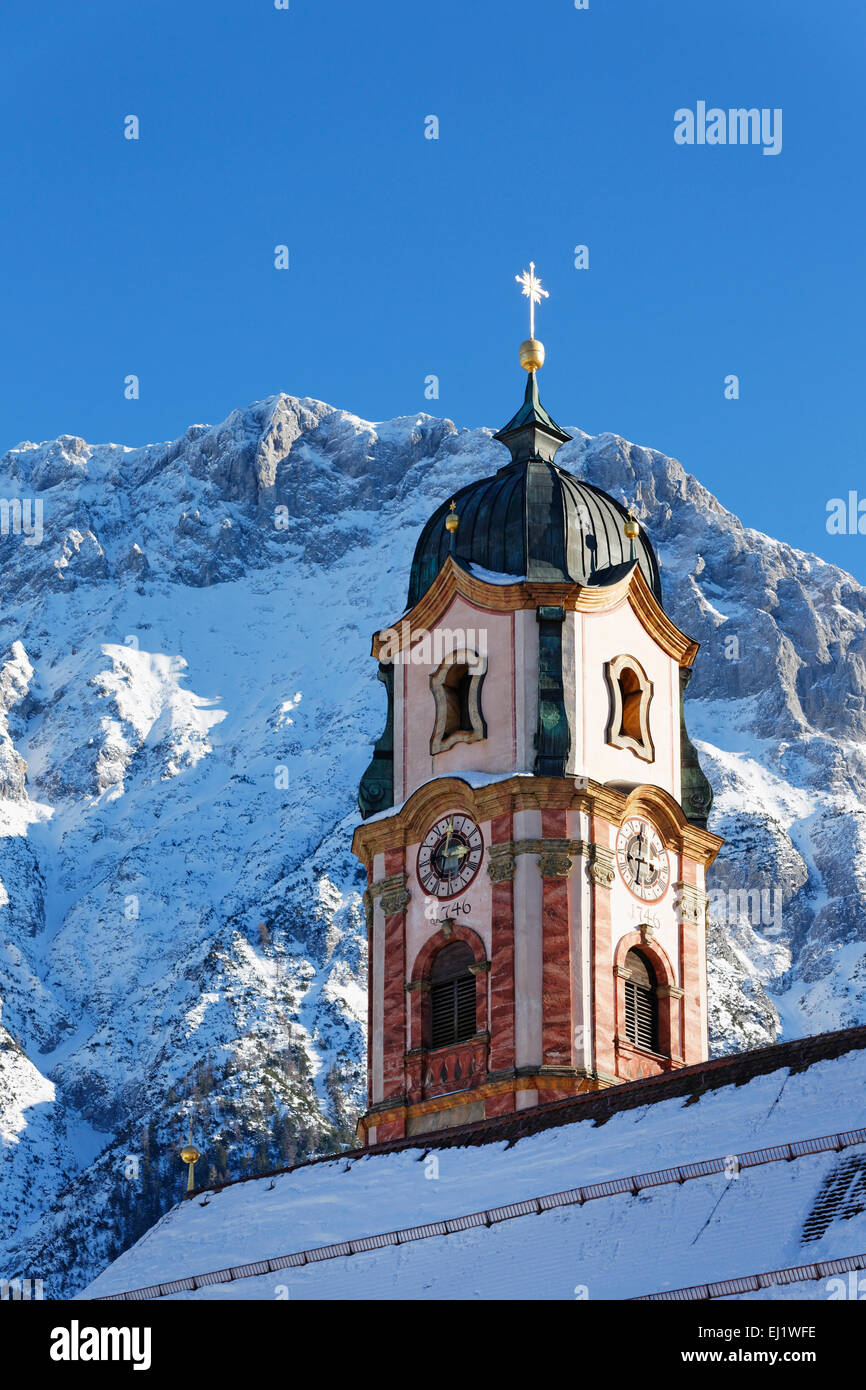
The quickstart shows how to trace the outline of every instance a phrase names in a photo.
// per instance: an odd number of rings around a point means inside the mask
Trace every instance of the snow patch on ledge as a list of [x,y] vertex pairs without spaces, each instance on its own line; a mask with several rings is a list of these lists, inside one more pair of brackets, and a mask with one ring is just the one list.
[[[534,773],[530,771],[511,771],[503,773],[490,773],[462,770],[441,774],[429,779],[424,785],[440,780],[462,780],[474,789],[516,777],[534,777]],[[399,814],[414,794],[414,790],[404,801],[369,817],[362,824],[367,825]]]

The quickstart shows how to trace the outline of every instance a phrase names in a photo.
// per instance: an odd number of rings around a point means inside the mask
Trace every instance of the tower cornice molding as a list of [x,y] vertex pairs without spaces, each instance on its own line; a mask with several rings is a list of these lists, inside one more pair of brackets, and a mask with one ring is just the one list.
[[582,842],[558,838],[529,838],[501,842],[491,846],[489,852],[488,873],[493,883],[514,878],[516,857],[527,854],[537,856],[542,877],[565,877],[570,873],[573,859],[579,851]]
[[685,668],[693,666],[700,644],[678,629],[661,607],[636,561],[617,582],[591,587],[576,583],[523,580],[509,584],[491,584],[472,574],[448,555],[436,578],[415,606],[391,627],[377,630],[372,639],[372,655],[381,661],[405,651],[420,634],[434,629],[456,595],[485,612],[509,612],[559,606],[567,611],[591,613],[608,613],[627,601],[647,632],[667,654]]
[[[375,855],[389,849],[420,843],[432,820],[445,809],[461,809],[478,823],[516,811],[546,809],[585,812],[616,827],[631,815],[643,815],[651,819],[669,851],[687,857],[706,868],[712,863],[724,842],[719,837],[691,824],[674,798],[661,788],[644,783],[627,792],[589,780],[577,787],[573,778],[543,777],[517,774],[476,788],[457,775],[433,779],[416,790],[398,811],[358,825],[353,838],[353,851],[364,863],[370,863]],[[498,860],[503,869],[507,868],[507,855],[515,853],[502,842],[488,847],[488,864]],[[565,841],[570,857],[583,852],[580,841]],[[598,857],[599,845],[593,845],[593,857]],[[377,883],[370,891],[380,891]],[[523,852],[543,853],[538,849]]]

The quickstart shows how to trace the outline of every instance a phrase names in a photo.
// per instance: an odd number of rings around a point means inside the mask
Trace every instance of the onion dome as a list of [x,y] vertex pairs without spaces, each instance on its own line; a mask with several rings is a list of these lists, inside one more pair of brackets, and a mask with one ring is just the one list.
[[508,448],[512,459],[493,475],[469,484],[452,495],[459,518],[459,530],[447,529],[453,499],[444,502],[428,520],[418,541],[412,564],[407,608],[413,608],[435,579],[450,552],[460,565],[542,582],[574,582],[598,587],[619,580],[631,564],[637,562],[660,604],[662,599],[658,561],[645,534],[622,504],[597,487],[579,479],[554,462],[556,451],[572,437],[558,426],[539,402],[536,366],[526,364],[528,375],[524,405],[494,437]]

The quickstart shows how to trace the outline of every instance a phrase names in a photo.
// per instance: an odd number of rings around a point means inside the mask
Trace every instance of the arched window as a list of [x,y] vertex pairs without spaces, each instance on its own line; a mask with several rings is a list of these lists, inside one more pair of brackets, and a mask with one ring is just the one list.
[[459,941],[444,947],[434,958],[430,978],[430,1047],[436,1048],[467,1040],[476,1033],[476,978],[469,968],[474,962],[473,952],[465,942]]
[[448,670],[443,683],[443,693],[446,704],[445,726],[443,732],[443,740],[460,733],[473,733],[473,727],[469,707],[469,703],[472,678],[467,663],[455,663]]
[[620,725],[618,733],[620,738],[630,738],[638,742],[642,742],[641,715],[641,707],[643,691],[639,677],[632,667],[626,666],[621,671],[619,678],[621,710]]
[[481,709],[481,688],[486,670],[486,656],[478,655],[464,646],[451,653],[429,678],[435,706],[435,721],[429,749],[433,755],[446,751],[458,743],[472,743],[486,738],[486,726]]
[[628,973],[625,982],[625,1036],[636,1046],[654,1052],[658,1052],[658,1006],[655,976],[647,960],[637,950],[630,950],[625,957],[625,968]]
[[611,697],[610,714],[606,738],[612,746],[629,750],[639,757],[650,762],[654,760],[654,748],[650,730],[650,709],[654,687],[636,658],[623,654],[606,663],[605,672]]

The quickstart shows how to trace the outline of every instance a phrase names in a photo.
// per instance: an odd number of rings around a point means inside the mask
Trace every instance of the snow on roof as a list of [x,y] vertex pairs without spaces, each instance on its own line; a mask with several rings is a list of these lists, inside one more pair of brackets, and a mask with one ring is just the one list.
[[[219,1282],[168,1296],[205,1299],[490,1298],[623,1299],[846,1257],[866,1251],[866,1136],[863,1101],[866,1066],[865,1029],[853,1049],[809,1064],[791,1043],[778,1048],[780,1066],[743,1082],[736,1057],[711,1065],[714,1087],[652,1100],[619,1110],[603,1122],[579,1119],[517,1139],[461,1147],[425,1148],[422,1141],[402,1148],[310,1164],[282,1174],[241,1182],[183,1201],[96,1279],[80,1297],[104,1297],[307,1250],[308,1263],[242,1278],[224,1273]],[[318,1247],[459,1217],[587,1185],[727,1157],[722,1170],[586,1200],[463,1230],[325,1260],[308,1254]],[[769,1155],[753,1167],[741,1166],[729,1156],[856,1130],[841,1151]],[[801,1297],[829,1295],[813,1275],[798,1285]],[[826,1211],[805,1233],[804,1227],[822,1193]]]

